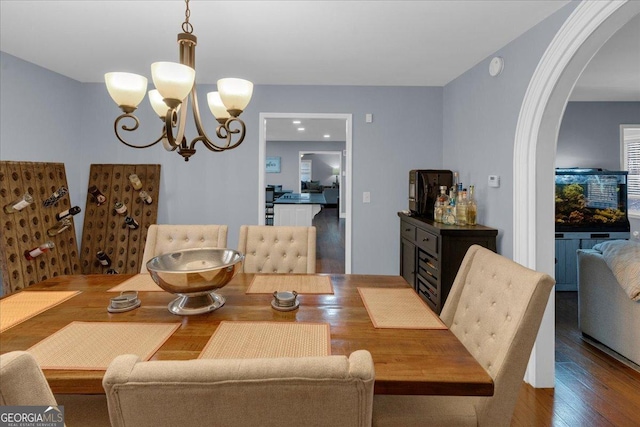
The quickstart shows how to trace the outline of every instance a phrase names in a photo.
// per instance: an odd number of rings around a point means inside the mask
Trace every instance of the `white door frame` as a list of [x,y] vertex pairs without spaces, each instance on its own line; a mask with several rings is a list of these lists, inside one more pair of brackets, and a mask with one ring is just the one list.
[[258,188],[258,223],[264,226],[265,184],[266,138],[266,129],[267,119],[274,118],[297,119],[334,119],[345,120],[346,132],[346,161],[345,165],[346,171],[346,188],[340,190],[345,197],[340,200],[341,204],[345,202],[345,274],[350,274],[352,265],[352,152],[352,114],[330,113],[259,113],[259,154],[258,159],[259,163],[258,168],[259,179]]
[[[623,0],[582,1],[562,26],[543,55],[533,75],[524,98],[516,128],[513,167],[514,174],[513,247],[513,259],[522,265],[554,275],[554,172],[557,137],[563,114],[570,94],[578,78],[590,60],[609,38],[640,12],[640,2]],[[530,359],[525,380],[535,387],[554,387],[555,343],[555,297],[553,290]]]

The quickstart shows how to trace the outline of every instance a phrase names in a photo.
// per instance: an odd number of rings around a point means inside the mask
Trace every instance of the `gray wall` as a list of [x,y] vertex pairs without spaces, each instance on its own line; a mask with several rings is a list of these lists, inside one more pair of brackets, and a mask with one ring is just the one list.
[[[444,119],[443,130],[443,165],[445,169],[457,170],[464,185],[476,184],[479,223],[499,229],[498,252],[508,257],[513,257],[513,159],[515,131],[520,110],[528,84],[542,55],[556,33],[576,5],[571,3],[463,74],[444,87],[443,102]],[[489,62],[494,55],[504,57],[504,72],[495,78],[489,75]],[[500,188],[488,188],[487,181],[489,175],[500,175]]]
[[556,156],[556,167],[590,167],[617,170],[621,170],[620,133],[620,125],[640,123],[640,102],[569,102],[565,111],[559,133]]
[[[102,84],[81,84],[1,52],[2,70],[1,90],[2,96],[0,152],[3,160],[28,161],[61,161],[65,163],[73,202],[83,208],[90,163],[145,163],[162,165],[158,223],[219,223],[229,225],[229,247],[237,247],[239,225],[258,223],[258,129],[260,112],[311,113],[349,113],[353,115],[353,254],[352,269],[353,273],[397,274],[399,262],[398,211],[407,208],[407,171],[416,168],[442,168],[442,87],[380,87],[256,86],[253,99],[243,117],[247,125],[247,137],[240,147],[225,153],[212,153],[198,145],[196,154],[187,164],[175,153],[168,153],[158,146],[143,150],[132,149],[118,142],[113,133],[113,120],[120,113]],[[137,112],[142,127],[129,139],[141,143],[157,139],[161,124],[145,100]],[[362,204],[363,191],[371,191],[371,204]],[[211,136],[215,132],[213,118],[209,117],[207,131]],[[215,88],[203,84],[199,89],[201,95]],[[365,113],[373,113],[373,123],[365,123]],[[76,224],[83,224],[81,214]],[[41,88],[37,93],[29,88]]]
[[[612,170],[621,170],[620,129],[620,124],[635,124],[640,123],[640,102],[568,102],[563,118],[558,137],[556,163],[556,167],[597,167]],[[640,218],[630,218],[631,232],[640,231]]]

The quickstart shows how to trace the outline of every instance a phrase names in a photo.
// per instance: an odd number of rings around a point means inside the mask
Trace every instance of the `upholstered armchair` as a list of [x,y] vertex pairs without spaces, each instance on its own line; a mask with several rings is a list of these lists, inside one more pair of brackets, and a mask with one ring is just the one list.
[[23,351],[15,351],[0,355],[0,406],[64,406],[65,425],[71,427],[77,426],[96,427],[106,427],[110,426],[105,395],[54,395],[42,371],[34,358],[30,353]]
[[463,260],[440,317],[494,380],[494,395],[489,397],[409,396],[376,395],[374,402],[373,426],[489,426],[494,427],[509,426],[530,355],[554,281],[550,276],[524,267],[487,249],[474,245],[468,251]]
[[330,426],[370,426],[374,383],[374,367],[370,352],[359,349],[348,356],[335,356],[261,359],[200,359],[181,361],[158,361],[140,362],[136,355],[120,355],[111,363],[103,379],[112,425],[116,427],[133,426],[139,427],[174,426],[257,426],[266,427],[323,425]]
[[247,273],[315,273],[316,267],[316,228],[301,226],[254,226],[242,225],[240,230],[238,251],[245,255],[243,271]]
[[141,273],[147,273],[146,263],[152,258],[159,255],[185,249],[198,248],[226,248],[227,244],[227,233],[228,229],[227,225],[164,225],[152,224],[148,230],[141,268]]

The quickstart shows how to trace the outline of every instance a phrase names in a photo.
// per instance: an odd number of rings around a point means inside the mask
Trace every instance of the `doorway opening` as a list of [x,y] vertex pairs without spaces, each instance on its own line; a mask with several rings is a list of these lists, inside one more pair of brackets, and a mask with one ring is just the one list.
[[[296,157],[295,166],[288,166],[284,159],[285,155],[281,155],[281,174],[277,179],[282,181],[283,190],[298,191],[302,185],[299,179],[299,151],[336,151],[341,154],[341,160],[339,182],[339,196],[340,216],[344,221],[344,271],[346,275],[351,272],[352,222],[352,191],[351,187],[352,167],[352,114],[315,113],[260,113],[259,140],[259,162],[258,169],[259,183],[258,212],[259,224],[264,224],[265,188],[268,183],[265,168],[268,144],[280,141],[303,141],[307,144],[321,144],[325,142],[327,147],[341,139],[345,148],[338,150],[328,148],[324,150],[316,148],[296,149]],[[341,137],[334,139],[331,132],[322,132],[320,137],[313,137],[305,136],[318,126],[322,126],[328,123],[336,127],[337,132],[341,132]],[[296,132],[305,132],[305,134],[287,134],[287,130],[282,127],[290,124],[297,125]],[[296,181],[286,184],[291,168]],[[270,174],[269,181],[275,180],[274,176]],[[276,136],[272,136],[274,131],[278,131]],[[291,188],[283,188],[289,184]],[[306,125],[298,123],[303,121]]]

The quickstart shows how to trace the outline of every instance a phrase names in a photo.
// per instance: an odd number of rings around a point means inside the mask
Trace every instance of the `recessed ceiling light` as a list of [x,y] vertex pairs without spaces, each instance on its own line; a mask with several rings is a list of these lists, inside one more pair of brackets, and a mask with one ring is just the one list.
[[326,134],[322,136],[325,138],[330,138],[331,135],[330,134]]
[[296,124],[301,124],[301,121],[299,120],[295,120],[291,123]]
[[303,131],[306,129],[304,127],[300,127],[296,129],[299,131]]

